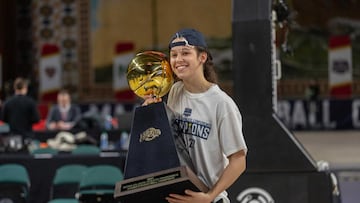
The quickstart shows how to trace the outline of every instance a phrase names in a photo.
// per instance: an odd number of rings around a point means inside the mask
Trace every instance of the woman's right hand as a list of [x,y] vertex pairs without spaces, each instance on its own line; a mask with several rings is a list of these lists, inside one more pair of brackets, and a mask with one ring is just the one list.
[[153,103],[157,103],[162,101],[162,98],[160,97],[156,97],[153,95],[145,95],[144,97],[144,101],[142,105],[143,106],[145,106]]

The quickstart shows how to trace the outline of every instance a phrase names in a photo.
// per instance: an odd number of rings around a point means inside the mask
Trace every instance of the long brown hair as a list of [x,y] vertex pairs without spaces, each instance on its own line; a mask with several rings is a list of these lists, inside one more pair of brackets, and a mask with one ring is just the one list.
[[195,48],[198,53],[198,54],[203,52],[207,53],[207,59],[204,64],[203,70],[205,79],[210,82],[213,83],[217,84],[218,82],[218,78],[217,74],[215,70],[214,63],[213,64],[211,53],[206,49],[201,47],[197,47]]

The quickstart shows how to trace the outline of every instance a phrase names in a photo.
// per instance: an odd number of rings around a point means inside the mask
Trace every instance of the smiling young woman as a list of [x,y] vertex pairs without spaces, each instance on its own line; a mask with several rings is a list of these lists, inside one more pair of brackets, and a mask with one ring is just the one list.
[[[170,64],[177,81],[171,88],[167,100],[167,105],[176,115],[171,122],[172,127],[177,130],[175,136],[179,136],[186,144],[186,151],[190,155],[194,170],[198,177],[209,188],[209,192],[198,192],[186,190],[184,195],[178,194],[169,194],[166,200],[171,203],[191,203],[230,202],[226,191],[244,171],[246,167],[246,159],[247,147],[243,136],[242,127],[242,117],[238,108],[234,101],[217,85],[217,79],[213,64],[211,55],[209,51],[204,37],[199,31],[192,29],[182,29],[174,34],[171,39],[169,45],[170,57]],[[148,97],[143,104],[147,104],[160,101],[152,98]]]

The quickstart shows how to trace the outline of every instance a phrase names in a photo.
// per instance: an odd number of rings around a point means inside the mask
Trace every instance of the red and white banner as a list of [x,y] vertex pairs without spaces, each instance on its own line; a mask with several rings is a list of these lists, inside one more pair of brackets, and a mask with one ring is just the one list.
[[56,100],[58,91],[61,89],[62,85],[61,79],[62,77],[62,72],[60,54],[58,46],[53,44],[44,44],[42,48],[40,61],[39,65],[40,79],[39,89],[40,93],[40,100],[43,102],[55,102]]
[[134,44],[129,42],[120,42],[122,43],[117,43],[115,47],[115,55],[113,63],[113,88],[115,95],[115,97],[118,101],[131,100],[135,99],[135,95],[129,88],[126,76],[127,68],[130,62],[134,57],[135,56],[134,51]]
[[349,36],[334,36],[329,39],[329,55],[328,59],[329,75],[329,84],[330,94],[332,97],[343,98],[347,98],[351,97],[352,93],[352,58],[351,45],[351,41]]

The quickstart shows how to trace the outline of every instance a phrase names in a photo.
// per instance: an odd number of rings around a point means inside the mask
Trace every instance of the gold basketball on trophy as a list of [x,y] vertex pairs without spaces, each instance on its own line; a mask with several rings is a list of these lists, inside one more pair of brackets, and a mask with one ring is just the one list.
[[137,54],[131,61],[128,67],[127,72],[127,79],[130,89],[138,96],[142,98],[147,95],[152,95],[158,97],[162,97],[167,94],[171,87],[174,81],[173,74],[169,63],[167,59],[165,54],[155,51],[146,51]]

